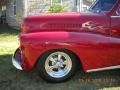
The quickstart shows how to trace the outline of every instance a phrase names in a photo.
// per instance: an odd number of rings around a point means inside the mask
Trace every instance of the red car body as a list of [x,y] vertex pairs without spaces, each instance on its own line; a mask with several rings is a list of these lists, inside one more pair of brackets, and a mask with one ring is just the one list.
[[62,49],[68,50],[74,53],[79,59],[85,72],[89,72],[102,70],[120,68],[120,16],[116,13],[118,9],[119,7],[120,9],[120,0],[117,0],[116,2],[110,11],[99,12],[90,11],[82,13],[70,13],[46,14],[30,16],[26,17],[22,23],[21,26],[19,38],[20,38],[20,47],[19,47],[21,55],[20,57],[19,64],[22,70],[30,70],[34,68],[35,67],[38,60],[41,56],[44,53],[51,50]]

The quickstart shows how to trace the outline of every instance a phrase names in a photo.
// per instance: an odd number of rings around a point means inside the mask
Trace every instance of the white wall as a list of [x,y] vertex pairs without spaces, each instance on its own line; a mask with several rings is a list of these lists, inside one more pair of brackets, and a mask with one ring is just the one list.
[[12,0],[9,4],[8,2],[6,9],[7,7],[6,12],[6,19],[9,26],[16,28],[18,28],[21,21],[24,16],[24,9],[23,0],[17,0],[16,6],[17,4],[16,11],[17,9],[16,14],[15,16],[14,13],[14,9],[13,4],[14,6],[13,2],[14,4],[14,0]]

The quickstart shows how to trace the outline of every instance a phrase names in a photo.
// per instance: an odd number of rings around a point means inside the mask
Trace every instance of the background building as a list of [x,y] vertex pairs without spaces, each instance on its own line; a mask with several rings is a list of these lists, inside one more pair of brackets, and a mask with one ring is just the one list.
[[[19,27],[19,25],[24,17],[31,15],[43,13],[49,13],[50,8],[53,6],[60,6],[64,9],[63,12],[76,12],[85,11],[95,0],[0,0],[1,4],[0,5],[1,7],[0,12],[2,15],[6,17],[6,21],[8,25],[12,27],[17,28]],[[4,10],[2,10],[2,8],[4,5]],[[3,12],[5,12],[5,14],[3,15]]]

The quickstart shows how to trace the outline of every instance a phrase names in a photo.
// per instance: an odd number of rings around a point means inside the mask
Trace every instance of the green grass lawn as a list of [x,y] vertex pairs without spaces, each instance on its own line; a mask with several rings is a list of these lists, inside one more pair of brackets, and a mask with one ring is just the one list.
[[43,80],[38,76],[37,75],[35,71],[27,72],[20,71],[15,69],[12,65],[11,60],[12,55],[17,47],[19,46],[18,35],[18,30],[15,30],[8,27],[0,27],[0,90],[120,90],[120,71],[119,69],[115,70],[111,70],[107,71],[98,72],[86,74],[80,71],[76,74],[76,76],[69,81],[63,83],[55,84],[48,83]]

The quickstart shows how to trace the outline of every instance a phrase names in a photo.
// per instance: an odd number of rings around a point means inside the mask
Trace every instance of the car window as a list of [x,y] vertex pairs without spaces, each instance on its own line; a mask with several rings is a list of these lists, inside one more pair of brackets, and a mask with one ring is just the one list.
[[96,10],[103,11],[107,11],[111,10],[113,6],[116,2],[118,0],[98,0],[96,3],[91,9],[95,11]]

